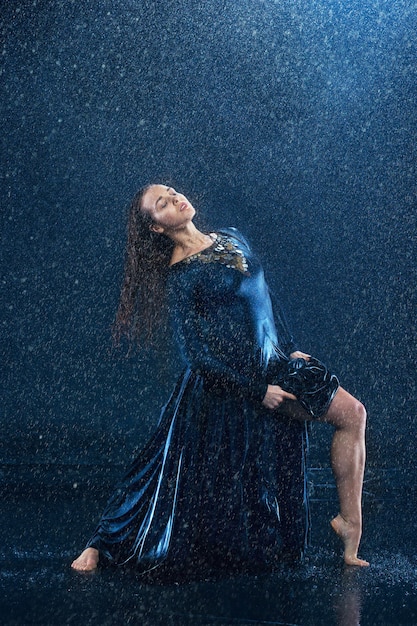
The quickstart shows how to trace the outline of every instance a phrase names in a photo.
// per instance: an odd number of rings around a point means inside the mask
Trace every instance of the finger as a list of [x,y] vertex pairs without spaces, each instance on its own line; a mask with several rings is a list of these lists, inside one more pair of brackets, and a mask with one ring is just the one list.
[[297,400],[296,396],[290,393],[283,390],[282,393],[283,398],[293,400]]
[[311,357],[311,355],[304,353],[300,351],[295,351],[290,355],[292,359],[293,358],[302,358],[306,360],[309,360]]

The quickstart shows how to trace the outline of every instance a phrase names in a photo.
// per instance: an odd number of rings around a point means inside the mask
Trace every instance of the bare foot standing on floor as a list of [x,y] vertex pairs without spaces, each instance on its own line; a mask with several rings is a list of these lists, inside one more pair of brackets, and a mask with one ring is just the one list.
[[78,558],[74,560],[71,566],[74,570],[82,572],[87,572],[94,571],[97,567],[99,559],[99,553],[97,549],[91,547],[84,550]]

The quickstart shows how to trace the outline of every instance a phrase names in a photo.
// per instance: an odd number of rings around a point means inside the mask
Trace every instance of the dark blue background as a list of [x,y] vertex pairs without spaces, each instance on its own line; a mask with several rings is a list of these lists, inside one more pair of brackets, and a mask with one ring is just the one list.
[[[416,120],[416,2],[352,0],[228,0],[197,1],[82,0],[1,2],[2,160],[2,292],[3,312],[1,344],[3,398],[0,435],[2,464],[124,464],[152,431],[175,376],[175,352],[170,348],[167,356],[144,354],[129,359],[111,352],[110,334],[122,273],[126,207],[136,189],[149,181],[169,181],[193,200],[208,228],[234,224],[246,233],[262,257],[271,284],[284,301],[301,348],[322,358],[340,375],[343,385],[364,401],[369,411],[368,468],[395,468],[409,474],[415,460],[415,377]],[[328,465],[329,427],[313,427],[312,461],[315,466]]]

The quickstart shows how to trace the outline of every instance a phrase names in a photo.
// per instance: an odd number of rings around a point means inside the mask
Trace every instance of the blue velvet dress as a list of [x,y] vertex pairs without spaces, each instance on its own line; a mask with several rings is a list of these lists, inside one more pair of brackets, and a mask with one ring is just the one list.
[[209,248],[172,266],[169,272],[167,287],[172,326],[185,366],[164,409],[156,431],[115,491],[88,546],[96,547],[104,558],[117,565],[130,563],[140,572],[159,576],[204,574],[212,570],[245,571],[270,571],[285,558],[298,558],[303,554],[308,530],[308,508],[305,470],[306,426],[264,408],[261,403],[266,391],[268,364],[295,349],[282,312],[272,310],[271,299],[262,268],[241,234],[233,228],[219,232]]

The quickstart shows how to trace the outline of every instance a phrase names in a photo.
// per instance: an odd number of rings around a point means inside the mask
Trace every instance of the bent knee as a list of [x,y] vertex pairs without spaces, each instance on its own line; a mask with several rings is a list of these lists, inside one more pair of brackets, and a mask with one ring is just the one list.
[[331,406],[325,420],[331,423],[337,428],[348,428],[364,432],[366,424],[367,415],[365,407],[361,402],[343,390],[340,390],[344,392],[337,396]]
[[352,409],[353,414],[358,427],[363,429],[366,427],[367,415],[366,409],[364,405],[360,401],[355,399]]

